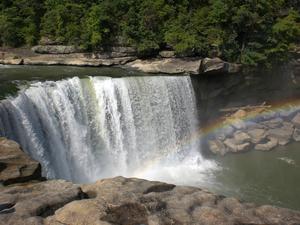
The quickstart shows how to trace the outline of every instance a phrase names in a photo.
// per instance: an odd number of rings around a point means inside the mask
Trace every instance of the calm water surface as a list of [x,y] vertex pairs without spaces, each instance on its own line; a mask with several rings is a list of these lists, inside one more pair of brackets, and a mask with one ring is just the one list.
[[281,146],[270,152],[252,151],[240,154],[233,154],[217,159],[221,169],[214,173],[216,185],[211,186],[210,190],[229,196],[234,196],[249,201],[256,202],[262,204],[274,204],[279,206],[291,208],[300,210],[300,143],[295,142],[285,146]]

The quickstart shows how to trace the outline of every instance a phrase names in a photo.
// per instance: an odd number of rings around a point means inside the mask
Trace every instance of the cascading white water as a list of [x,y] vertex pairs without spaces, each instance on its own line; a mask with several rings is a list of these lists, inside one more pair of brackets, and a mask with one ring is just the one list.
[[184,170],[188,167],[199,172],[199,168],[210,167],[210,163],[201,156],[194,94],[192,89],[190,77],[185,76],[179,77],[133,77],[123,78],[91,77],[82,79],[74,78],[55,82],[51,81],[34,83],[27,89],[19,93],[17,97],[4,100],[0,105],[0,135],[15,139],[34,158],[41,162],[44,174],[50,178],[62,178],[78,182],[89,182],[101,178],[119,175],[145,177],[143,178],[170,180],[164,177],[173,173],[176,180],[181,166]]

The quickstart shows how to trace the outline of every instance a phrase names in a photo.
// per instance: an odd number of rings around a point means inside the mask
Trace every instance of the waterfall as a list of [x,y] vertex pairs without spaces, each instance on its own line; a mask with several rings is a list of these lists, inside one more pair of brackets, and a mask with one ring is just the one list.
[[195,98],[189,76],[174,77],[158,76],[154,77],[129,77],[125,78],[89,77],[81,79],[77,77],[59,81],[36,82],[13,98],[9,98],[0,102],[0,136],[5,136],[14,140],[21,144],[22,148],[35,159],[41,162],[44,175],[49,178],[61,178],[78,182],[90,182],[100,178],[122,175],[127,176],[147,176],[141,174],[144,170],[148,170],[145,174],[149,174],[149,169],[180,165],[184,162],[202,164],[204,160],[201,155],[198,131],[199,126],[196,114]]

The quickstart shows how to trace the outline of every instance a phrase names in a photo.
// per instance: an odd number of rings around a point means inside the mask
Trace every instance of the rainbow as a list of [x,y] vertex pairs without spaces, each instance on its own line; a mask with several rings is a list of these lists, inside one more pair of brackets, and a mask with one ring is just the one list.
[[217,131],[236,122],[240,122],[241,120],[245,122],[252,121],[257,121],[263,118],[267,118],[274,114],[288,112],[293,112],[300,111],[300,98],[292,98],[282,101],[272,102],[267,110],[261,112],[253,111],[248,112],[244,117],[240,118],[232,119],[228,120],[224,120],[224,118],[219,118],[209,123],[195,132],[181,140],[180,143],[175,144],[168,146],[160,151],[162,153],[166,152],[169,154],[163,154],[152,159],[143,165],[143,169],[139,169],[139,171],[135,172],[134,175],[136,177],[142,177],[145,172],[156,166],[164,160],[168,155],[179,152],[185,148],[192,145],[197,142],[202,138],[213,134]]

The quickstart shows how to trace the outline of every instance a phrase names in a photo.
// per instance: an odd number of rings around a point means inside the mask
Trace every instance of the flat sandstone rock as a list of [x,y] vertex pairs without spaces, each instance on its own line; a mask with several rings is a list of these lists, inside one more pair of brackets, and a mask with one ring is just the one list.
[[69,224],[76,225],[108,225],[117,224],[136,225],[140,224],[151,225],[181,224],[186,225],[243,225],[247,224],[270,225],[283,225],[300,224],[300,212],[268,205],[260,206],[250,203],[241,202],[237,199],[224,197],[195,187],[177,186],[170,184],[131,178],[116,177],[111,179],[104,179],[88,185],[75,185],[71,183],[59,180],[53,180],[25,186],[11,187],[0,191],[0,224],[7,225],[17,224],[30,225],[34,224],[53,225]]

